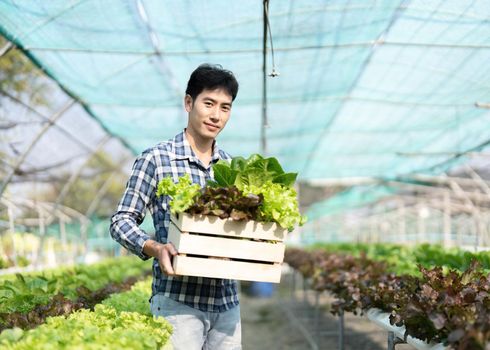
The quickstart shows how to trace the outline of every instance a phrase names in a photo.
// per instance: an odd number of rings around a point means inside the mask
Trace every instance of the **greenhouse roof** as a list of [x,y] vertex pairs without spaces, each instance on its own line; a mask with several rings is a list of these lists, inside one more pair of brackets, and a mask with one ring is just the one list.
[[[268,115],[267,154],[278,157],[287,170],[300,172],[300,179],[390,178],[413,172],[440,172],[453,165],[463,154],[484,149],[490,140],[490,8],[486,0],[354,1],[272,1],[269,6],[269,18],[276,69],[281,75],[267,78]],[[263,1],[156,1],[144,0],[0,1],[0,31],[52,77],[112,134],[122,139],[136,153],[162,140],[168,139],[185,127],[186,121],[182,100],[189,73],[202,62],[219,63],[234,72],[240,83],[240,89],[229,124],[219,138],[220,146],[235,156],[261,152]],[[271,56],[269,48],[267,72],[271,72]]]

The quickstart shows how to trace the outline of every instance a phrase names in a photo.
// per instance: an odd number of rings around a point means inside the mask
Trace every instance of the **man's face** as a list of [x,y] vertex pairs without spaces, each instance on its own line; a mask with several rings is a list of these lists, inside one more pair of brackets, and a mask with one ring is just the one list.
[[186,95],[185,100],[185,109],[189,114],[188,127],[187,125],[188,131],[192,133],[196,137],[205,140],[215,139],[218,134],[225,126],[230,116],[232,104],[232,97],[223,89],[219,88],[214,90],[203,90],[193,102],[192,96]]

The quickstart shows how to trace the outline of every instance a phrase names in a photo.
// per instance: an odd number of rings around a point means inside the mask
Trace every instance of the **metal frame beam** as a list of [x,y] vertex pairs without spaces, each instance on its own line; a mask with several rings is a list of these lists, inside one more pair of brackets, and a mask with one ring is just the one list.
[[95,154],[101,150],[105,145],[112,137],[111,135],[106,135],[97,145],[91,152],[83,163],[73,172],[68,180],[63,187],[55,202],[55,210],[64,200],[70,189],[75,182],[79,177],[81,175],[82,171]]
[[[86,218],[90,218],[96,210],[102,198],[107,191],[111,182],[116,174],[116,172],[113,172],[106,180],[97,192],[89,206],[85,214]],[[120,163],[121,165],[125,163],[131,157],[125,157]]]
[[76,102],[75,100],[71,100],[66,104],[58,111],[54,113],[47,123],[37,134],[31,142],[31,143],[19,158],[9,172],[4,180],[0,186],[0,196],[1,196],[12,179],[15,173],[19,168],[37,143],[42,137],[56,122],[58,120],[63,116],[65,112],[69,110]]

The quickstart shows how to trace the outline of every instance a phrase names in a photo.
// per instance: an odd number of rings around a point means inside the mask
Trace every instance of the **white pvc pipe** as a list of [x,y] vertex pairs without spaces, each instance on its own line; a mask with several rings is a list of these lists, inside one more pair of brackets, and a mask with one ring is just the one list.
[[[405,326],[399,327],[390,324],[389,318],[390,314],[379,309],[372,308],[374,309],[369,309],[366,313],[367,317],[373,322],[385,330],[393,332],[398,338],[404,339],[405,330]],[[406,342],[414,347],[419,350],[443,350],[447,348],[443,344],[439,343],[428,343],[419,339],[415,338],[411,336],[407,336]]]

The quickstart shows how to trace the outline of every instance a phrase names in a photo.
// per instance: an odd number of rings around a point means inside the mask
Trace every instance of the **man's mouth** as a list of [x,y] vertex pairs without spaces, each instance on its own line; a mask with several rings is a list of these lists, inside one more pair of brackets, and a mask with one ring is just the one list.
[[204,123],[209,130],[214,131],[219,130],[219,127],[217,125],[210,123],[204,122]]

